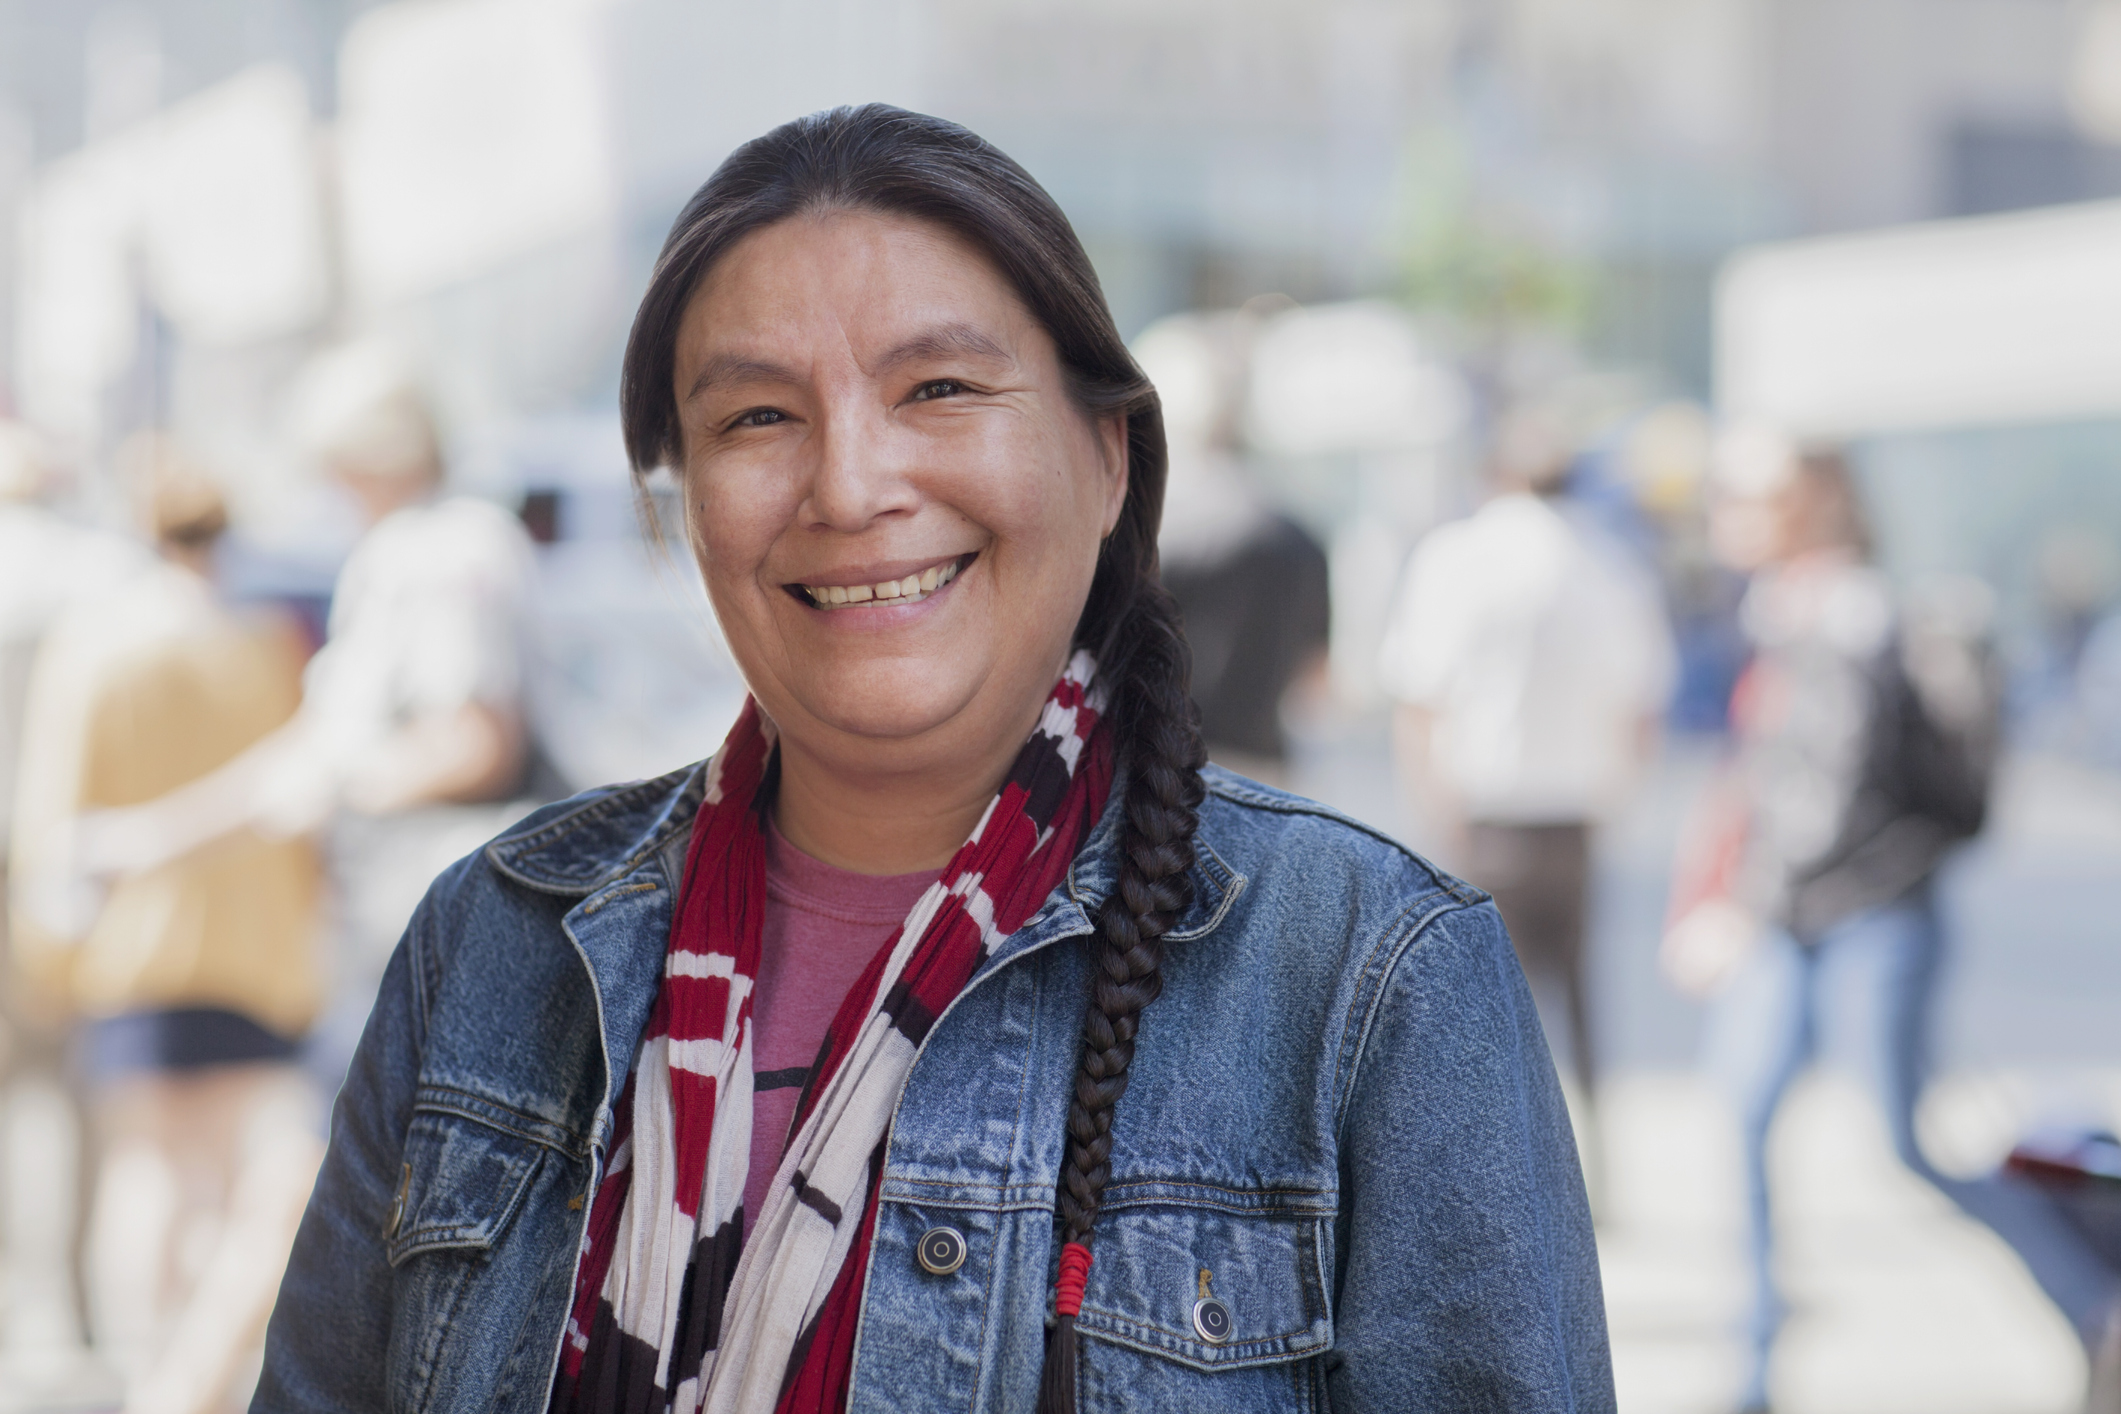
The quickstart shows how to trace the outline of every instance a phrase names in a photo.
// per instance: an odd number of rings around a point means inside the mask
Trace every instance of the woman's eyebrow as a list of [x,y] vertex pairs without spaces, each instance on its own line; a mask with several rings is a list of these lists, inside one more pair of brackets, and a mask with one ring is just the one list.
[[[893,347],[878,360],[874,372],[880,373],[910,362],[971,356],[1001,363],[1014,362],[1010,352],[993,337],[970,323],[952,322],[921,331]],[[735,383],[799,383],[802,379],[792,369],[766,360],[726,352],[706,359],[686,395],[686,402],[717,386]]]
[[973,357],[1001,363],[1014,362],[1011,354],[993,337],[970,323],[954,322],[935,326],[918,333],[896,345],[879,360],[875,372],[882,372],[910,362],[944,359],[952,357]]
[[713,387],[733,383],[750,383],[759,382],[793,384],[800,381],[797,374],[784,366],[767,361],[734,354],[722,354],[711,357],[704,363],[686,395],[687,402]]

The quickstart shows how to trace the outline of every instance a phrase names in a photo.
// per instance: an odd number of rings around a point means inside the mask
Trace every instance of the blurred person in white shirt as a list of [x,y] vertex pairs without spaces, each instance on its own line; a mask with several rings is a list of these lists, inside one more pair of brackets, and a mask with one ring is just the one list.
[[292,835],[328,825],[340,926],[338,994],[315,1042],[319,1072],[331,1077],[351,1046],[389,952],[435,873],[516,818],[530,760],[523,698],[525,621],[536,569],[529,540],[517,519],[488,501],[445,493],[441,442],[429,401],[402,361],[382,346],[355,344],[321,355],[299,381],[293,401],[297,435],[331,479],[351,495],[368,527],[338,575],[325,644],[307,668],[301,709],[288,725],[215,773],[150,803],[86,817],[80,830],[78,867],[84,875],[109,877],[152,867],[244,827]]
[[1418,544],[1404,578],[1382,653],[1381,682],[1396,702],[1394,754],[1408,787],[1440,832],[1454,868],[1494,896],[1543,1010],[1562,1004],[1575,1080],[1588,1100],[1596,1077],[1583,967],[1592,825],[1622,802],[1647,760],[1676,676],[1675,656],[1656,581],[1623,547],[1562,505],[1572,449],[1551,419],[1524,410],[1503,421],[1491,461],[1492,496],[1472,517],[1436,528]]
[[[0,419],[0,900],[12,899],[14,884],[7,871],[30,668],[47,630],[71,607],[113,591],[147,568],[151,556],[132,540],[70,520],[50,506],[58,486],[51,449],[30,427]],[[10,1267],[0,1338],[10,1350],[60,1350],[80,1347],[82,1335],[75,1269],[89,1167],[78,1150],[72,1155],[42,1154],[34,1169],[43,1179],[35,1196],[7,1192],[0,1241]],[[13,945],[4,906],[0,906],[0,1091],[11,1104],[0,1128],[0,1164],[8,1182],[26,1171],[4,1148],[23,1133],[11,1106],[25,1085],[41,1090],[63,1115],[80,1107],[64,1057],[65,1028],[11,982]],[[72,1171],[76,1183],[54,1178]]]

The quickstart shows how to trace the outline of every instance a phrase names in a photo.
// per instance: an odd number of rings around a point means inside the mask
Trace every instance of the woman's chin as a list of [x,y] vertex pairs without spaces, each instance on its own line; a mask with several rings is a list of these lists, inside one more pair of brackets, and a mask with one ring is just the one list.
[[[960,690],[946,669],[929,672],[891,672],[882,683],[866,676],[862,684],[801,693],[795,702],[804,716],[832,733],[864,739],[888,750],[888,743],[917,741],[964,718],[975,694],[968,683]],[[782,722],[784,732],[795,723]]]

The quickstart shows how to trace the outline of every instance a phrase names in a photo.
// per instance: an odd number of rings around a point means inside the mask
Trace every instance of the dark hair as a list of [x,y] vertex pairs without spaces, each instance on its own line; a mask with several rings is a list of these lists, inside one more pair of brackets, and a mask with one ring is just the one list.
[[1869,560],[1875,547],[1860,493],[1846,454],[1839,445],[1820,443],[1801,446],[1796,455],[1796,479],[1813,498],[1810,508],[1813,522],[1805,528],[1817,545],[1850,550]]
[[[682,460],[673,371],[677,330],[694,292],[713,264],[749,233],[802,213],[869,210],[928,221],[957,235],[991,260],[1055,343],[1073,399],[1089,417],[1125,416],[1130,479],[1119,521],[1104,543],[1073,641],[1098,659],[1125,795],[1120,877],[1099,911],[1083,1042],[1066,1121],[1066,1153],[1054,1201],[1062,1241],[1089,1245],[1109,1171],[1113,1111],[1126,1086],[1141,1012],[1161,990],[1162,938],[1187,903],[1204,752],[1189,691],[1190,658],[1174,603],[1158,581],[1156,545],[1167,470],[1159,398],[1125,349],[1086,253],[1057,204],[1018,164],[980,137],[952,123],[881,104],[818,113],[786,124],[736,150],[684,207],[665,243],[630,334],[620,387],[626,447],[637,477]],[[1072,1316],[1058,1316],[1048,1341],[1040,1410],[1073,1410],[1076,1355]]]

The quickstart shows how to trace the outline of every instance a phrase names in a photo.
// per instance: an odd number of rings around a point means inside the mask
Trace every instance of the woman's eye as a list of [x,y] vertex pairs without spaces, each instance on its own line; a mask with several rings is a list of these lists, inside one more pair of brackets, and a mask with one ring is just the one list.
[[786,420],[786,415],[778,410],[770,408],[759,408],[742,413],[729,425],[733,428],[762,427],[772,425]]
[[964,391],[964,386],[960,381],[949,379],[936,379],[923,384],[914,393],[914,400],[931,400],[953,396]]

